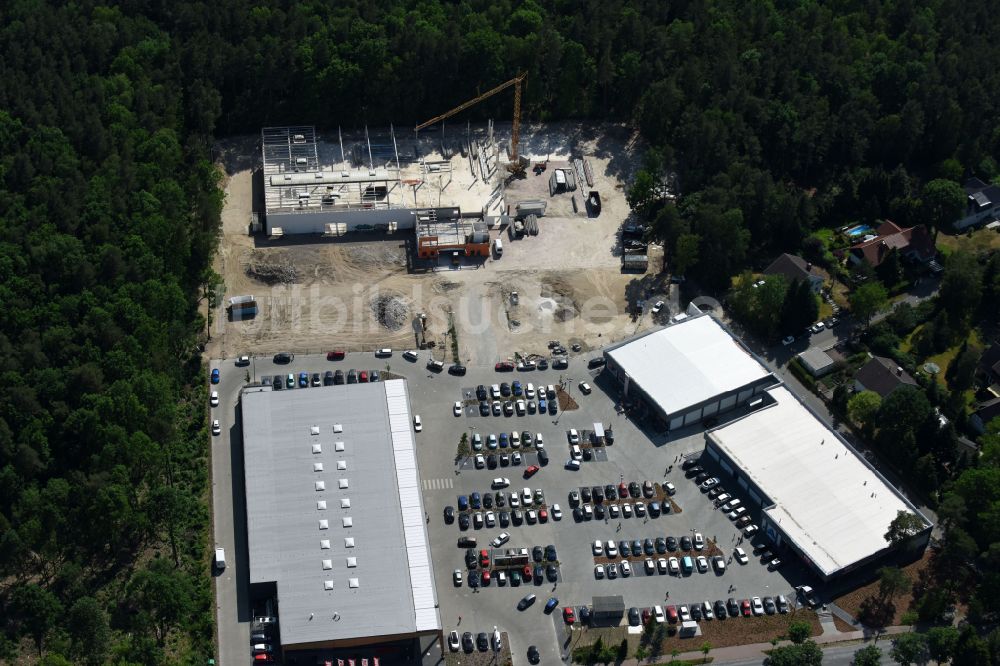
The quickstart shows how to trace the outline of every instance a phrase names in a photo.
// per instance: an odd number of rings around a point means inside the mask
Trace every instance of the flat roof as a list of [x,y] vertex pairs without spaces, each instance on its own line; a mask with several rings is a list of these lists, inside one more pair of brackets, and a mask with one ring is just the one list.
[[704,314],[687,318],[669,326],[629,340],[607,350],[607,354],[654,401],[669,415],[681,413],[690,407],[701,403],[721,394],[736,390],[769,376],[770,372],[710,315]]
[[898,511],[917,512],[882,477],[844,443],[842,439],[811,412],[785,386],[781,385],[768,390],[776,403],[711,431],[707,436],[775,503],[764,513],[827,576],[889,547],[884,536]]
[[405,382],[394,379],[386,382],[277,391],[264,387],[245,389],[242,396],[244,464],[251,583],[276,582],[279,602],[282,644],[287,645],[439,630],[440,625]]

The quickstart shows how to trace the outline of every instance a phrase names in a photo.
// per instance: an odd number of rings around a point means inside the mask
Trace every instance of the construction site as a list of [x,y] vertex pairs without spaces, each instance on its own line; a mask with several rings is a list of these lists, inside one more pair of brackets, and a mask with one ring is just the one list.
[[470,123],[460,112],[484,98],[519,84],[515,79],[412,129],[316,129],[306,126],[264,128],[259,138],[243,137],[220,142],[217,152],[227,177],[222,239],[216,270],[222,277],[221,294],[232,303],[254,293],[253,316],[214,315],[210,341],[224,357],[252,348],[260,353],[279,351],[367,350],[382,346],[445,348],[450,362],[486,363],[544,352],[548,341],[556,339],[584,351],[633,334],[650,321],[635,317],[635,299],[666,298],[669,292],[657,247],[643,248],[643,264],[630,263],[623,230],[631,219],[623,191],[643,153],[633,132],[622,125],[570,123],[520,125],[516,101],[513,122]]

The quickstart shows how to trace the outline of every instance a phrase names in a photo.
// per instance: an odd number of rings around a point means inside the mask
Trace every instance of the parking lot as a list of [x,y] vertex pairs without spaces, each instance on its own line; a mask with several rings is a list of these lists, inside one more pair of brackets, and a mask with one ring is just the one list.
[[[587,357],[571,358],[568,369],[506,373],[472,367],[461,377],[427,371],[423,356],[415,362],[402,359],[399,349],[389,358],[377,358],[371,353],[349,353],[344,360],[328,361],[325,356],[295,357],[290,364],[275,365],[270,358],[255,358],[249,368],[233,368],[232,361],[221,363],[225,379],[233,371],[255,377],[356,369],[370,369],[408,379],[412,411],[421,417],[422,431],[416,434],[419,467],[429,526],[443,632],[492,631],[494,624],[507,633],[515,663],[524,663],[528,645],[536,645],[545,664],[564,656],[567,636],[561,608],[589,605],[594,596],[623,595],[626,608],[781,595],[794,600],[793,585],[807,581],[800,567],[789,561],[776,573],[752,555],[751,539],[744,540],[749,562],[744,566],[729,558],[741,533],[681,469],[684,457],[702,451],[705,442],[700,426],[669,434],[644,430],[616,408],[617,384],[587,368]],[[459,537],[475,537],[477,552],[503,531],[509,533],[510,540],[490,553],[491,557],[508,550],[553,545],[558,552],[556,581],[534,577],[521,583],[470,587],[465,548],[457,547]],[[562,386],[579,407],[574,410],[505,416],[480,416],[474,388],[516,380],[525,384]],[[646,571],[645,539],[693,537],[696,532],[704,536],[703,551],[658,553],[652,559],[720,554],[727,564],[722,574],[709,563],[709,571],[672,574]],[[618,515],[575,519],[572,509],[589,505],[592,513],[597,502],[570,503],[570,493],[586,487],[639,483],[649,480],[656,496],[602,502],[603,506],[619,505]],[[445,506],[458,507],[458,496],[496,494],[491,482],[498,477],[509,478],[504,507],[492,506],[496,527],[460,529],[459,520],[445,522]],[[567,430],[591,431],[597,422],[613,429],[614,443],[600,448],[575,471],[563,467],[570,454]],[[499,511],[511,512],[509,493],[526,489],[543,491],[548,520],[500,526]],[[463,434],[471,444],[477,434],[484,445],[483,454],[522,453],[521,463],[476,469],[471,458],[457,456]],[[594,556],[594,540],[630,543],[637,539],[643,544],[643,555],[630,556],[632,575],[620,576],[621,557]],[[510,432],[541,434],[550,461],[526,481],[524,471],[538,460],[533,448],[509,446]],[[653,517],[647,507],[650,501],[665,502],[662,484],[674,484],[670,511]],[[596,563],[619,562],[616,578],[594,576]],[[532,592],[538,601],[523,611],[517,611],[517,601]],[[542,610],[550,596],[559,599],[559,607],[549,615]],[[217,453],[232,431],[226,426],[215,444]],[[497,435],[497,450],[486,447],[490,434]],[[579,391],[582,380],[594,388],[588,396]],[[552,505],[560,504],[562,520],[552,517]],[[235,405],[235,395],[223,396],[223,405]],[[455,569],[463,571],[462,584],[455,585]],[[245,563],[245,555],[236,549],[236,564]],[[508,448],[499,447],[502,432],[507,434]],[[234,534],[222,535],[223,542],[236,542]],[[224,381],[225,390],[236,391],[238,386]],[[243,471],[233,469],[232,478],[241,478]],[[642,501],[643,517],[633,507]],[[620,504],[632,507],[627,518]],[[706,473],[717,473],[705,460]],[[456,416],[455,402],[463,403]],[[226,630],[220,621],[220,638]],[[240,611],[241,621],[250,612]]]

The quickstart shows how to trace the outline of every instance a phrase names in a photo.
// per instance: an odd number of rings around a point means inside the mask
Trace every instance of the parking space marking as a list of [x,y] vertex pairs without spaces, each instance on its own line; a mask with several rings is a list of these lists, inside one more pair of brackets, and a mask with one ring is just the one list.
[[422,485],[424,490],[444,490],[454,488],[454,480],[451,478],[441,478],[439,479],[426,479],[422,480]]

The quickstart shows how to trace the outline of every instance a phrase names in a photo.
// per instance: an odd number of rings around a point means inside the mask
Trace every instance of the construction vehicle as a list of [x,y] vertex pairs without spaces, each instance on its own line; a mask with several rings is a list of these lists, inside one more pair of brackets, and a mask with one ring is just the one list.
[[519,157],[519,133],[520,119],[521,87],[527,76],[527,72],[522,72],[516,77],[495,87],[487,92],[483,93],[444,113],[416,126],[415,131],[419,132],[420,130],[444,120],[514,85],[514,104],[511,146],[511,158],[507,168],[510,173],[519,177],[523,176],[528,163]]

